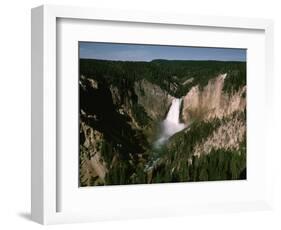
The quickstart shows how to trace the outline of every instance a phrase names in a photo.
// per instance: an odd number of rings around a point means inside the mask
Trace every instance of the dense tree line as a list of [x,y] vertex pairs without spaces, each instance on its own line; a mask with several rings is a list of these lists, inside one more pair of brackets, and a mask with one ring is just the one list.
[[[202,88],[207,84],[210,79],[216,77],[218,74],[227,73],[228,75],[224,89],[228,92],[238,89],[241,85],[246,85],[246,63],[244,62],[203,61],[183,61],[177,60],[173,61],[169,60],[154,60],[150,62],[117,61],[112,61],[88,59],[80,59],[80,74],[107,82],[120,88],[123,87],[132,88],[135,81],[145,79],[160,86],[163,89],[167,91],[172,95],[178,97],[185,95],[192,86],[198,85]],[[189,79],[193,79],[187,84],[182,84]]]

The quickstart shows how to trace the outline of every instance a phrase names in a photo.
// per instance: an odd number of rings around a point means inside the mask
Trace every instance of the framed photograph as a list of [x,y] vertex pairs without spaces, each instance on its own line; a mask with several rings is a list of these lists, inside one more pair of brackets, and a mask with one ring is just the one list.
[[272,208],[272,188],[270,135],[273,98],[272,94],[273,74],[273,24],[270,20],[164,14],[153,12],[133,12],[57,6],[41,6],[32,10],[32,219],[43,224],[48,224],[117,219],[167,216],[214,212],[263,210]]

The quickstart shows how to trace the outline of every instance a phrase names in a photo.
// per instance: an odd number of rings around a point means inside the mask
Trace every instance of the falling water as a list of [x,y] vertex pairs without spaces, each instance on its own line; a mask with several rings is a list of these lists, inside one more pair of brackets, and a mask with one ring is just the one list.
[[161,129],[160,136],[156,142],[155,143],[155,147],[159,147],[165,143],[171,136],[185,128],[185,124],[181,123],[179,118],[180,116],[180,111],[182,99],[177,98],[173,99],[173,100],[167,115],[165,119],[161,124]]

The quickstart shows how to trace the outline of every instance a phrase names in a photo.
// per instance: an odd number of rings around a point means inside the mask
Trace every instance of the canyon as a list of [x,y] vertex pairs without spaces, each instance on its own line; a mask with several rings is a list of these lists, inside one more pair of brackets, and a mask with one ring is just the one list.
[[[127,77],[116,77],[106,74],[101,77],[101,73],[82,71],[79,79],[80,91],[80,186],[153,183],[211,180],[240,179],[246,179],[246,85],[244,79],[237,84],[237,64],[219,63],[217,64],[223,66],[223,70],[208,75],[201,73],[206,78],[200,77],[200,73],[194,71],[187,77],[185,72],[182,76],[172,75],[167,82],[164,77],[159,80],[139,74],[139,77],[130,78],[131,74]],[[224,162],[225,167],[220,165],[214,166],[210,164],[217,158]],[[108,65],[112,63],[94,62],[93,65]],[[152,65],[161,65],[167,62],[162,61]],[[238,66],[244,71],[244,63]],[[222,167],[221,172],[216,172],[218,167]],[[206,61],[203,68],[209,68]],[[198,63],[187,63],[192,66]],[[143,67],[147,63],[141,63]],[[235,84],[235,87],[228,87]]]

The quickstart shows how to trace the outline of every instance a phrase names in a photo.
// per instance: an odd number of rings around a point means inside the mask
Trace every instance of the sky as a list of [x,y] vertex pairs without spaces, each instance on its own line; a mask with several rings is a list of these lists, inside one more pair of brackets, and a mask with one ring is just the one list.
[[150,61],[156,59],[179,60],[208,60],[231,61],[246,61],[246,49],[228,48],[218,48],[198,47],[176,46],[152,45],[126,44],[109,43],[87,42],[79,42],[79,50],[80,58],[98,59],[109,60],[134,61]]

